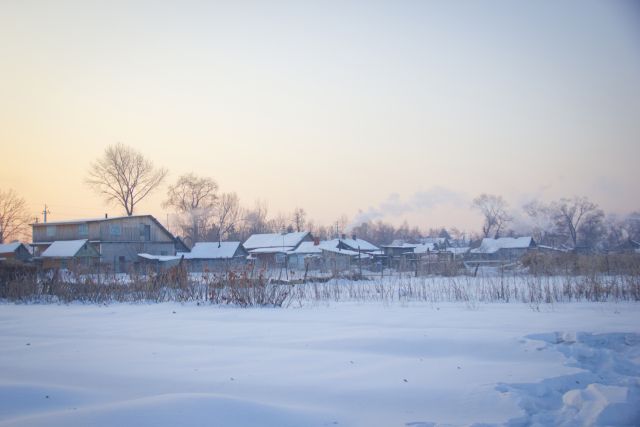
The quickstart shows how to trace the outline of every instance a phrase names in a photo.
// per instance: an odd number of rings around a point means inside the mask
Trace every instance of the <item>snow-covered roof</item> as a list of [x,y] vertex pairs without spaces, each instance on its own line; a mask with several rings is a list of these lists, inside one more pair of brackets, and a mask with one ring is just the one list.
[[0,253],[12,253],[16,251],[22,244],[23,243],[17,242],[11,242],[13,243],[0,244]]
[[386,248],[395,248],[406,249],[409,251],[419,246],[418,244],[400,243],[395,243],[397,244],[391,243],[393,244],[385,245],[381,245],[381,247]]
[[362,239],[356,238],[357,239],[349,238],[343,239],[333,239],[338,242],[342,242],[345,245],[356,251],[359,247],[361,251],[374,251],[379,249],[379,248],[367,241]]
[[372,257],[369,254],[345,249],[340,249],[336,247],[326,246],[325,246],[321,248],[321,251],[326,252],[334,253],[343,255],[359,257],[357,256],[360,255],[360,259],[364,259]]
[[414,247],[414,253],[419,254],[421,254],[429,252],[433,252],[435,249],[435,243],[429,243],[425,244],[420,244]]
[[470,248],[468,247],[448,247],[445,251],[445,252],[449,252],[455,255],[462,254],[464,254],[468,252]]
[[190,252],[179,252],[178,255],[184,255],[184,259],[228,259],[233,258],[241,244],[240,242],[198,242],[193,247]]
[[155,255],[144,253],[140,253],[139,252],[138,257],[149,260],[156,260],[160,262],[179,260],[182,257],[180,256]]
[[328,242],[324,241],[320,242],[317,246],[314,241],[305,241],[301,242],[299,246],[293,250],[288,253],[291,254],[319,254],[322,252],[321,248]]
[[477,248],[469,251],[473,253],[494,253],[501,249],[525,249],[531,246],[533,239],[529,236],[515,238],[505,237],[496,239],[490,238],[483,238],[481,245]]
[[42,253],[41,257],[60,257],[58,258],[74,257],[81,249],[87,242],[87,239],[83,239],[79,240],[55,241]]
[[248,252],[251,254],[263,254],[284,253],[288,253],[294,250],[294,246],[286,246],[284,247],[275,247],[259,248],[253,249]]
[[278,233],[258,234],[251,235],[244,244],[244,246],[247,250],[258,249],[258,248],[297,247],[310,232],[294,232],[283,234]]
[[122,219],[127,218],[148,217],[152,217],[152,215],[144,214],[146,215],[119,216],[107,217],[100,217],[81,219],[68,220],[56,221],[51,221],[39,223],[34,223],[30,225],[37,226],[60,225],[66,225],[79,224],[91,222],[98,222],[114,220]]

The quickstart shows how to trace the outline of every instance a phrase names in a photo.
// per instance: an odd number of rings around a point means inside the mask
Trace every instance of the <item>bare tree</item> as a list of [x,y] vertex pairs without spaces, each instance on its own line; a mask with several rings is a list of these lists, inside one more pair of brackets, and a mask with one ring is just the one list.
[[[585,197],[575,197],[571,199],[564,198],[550,204],[551,215],[558,231],[567,234],[574,248],[577,246],[581,234],[587,239],[588,233],[592,232],[593,228],[601,225],[604,215],[603,211],[594,203],[590,201]],[[584,225],[584,228],[580,228]]]
[[25,200],[17,195],[13,190],[4,191],[0,190],[0,243],[21,237],[25,233],[29,221],[29,217],[26,206]]
[[269,228],[267,218],[267,214],[268,210],[266,202],[257,200],[255,203],[254,208],[246,211],[244,217],[244,238],[257,233],[265,233],[269,231]]
[[112,202],[122,206],[128,216],[133,215],[135,206],[158,187],[163,182],[168,172],[165,168],[156,169],[150,160],[146,159],[142,154],[132,148],[120,143],[107,147],[101,158],[91,164],[86,182],[93,189],[104,196],[107,202]]
[[540,243],[549,244],[553,246],[557,246],[564,242],[559,241],[557,233],[555,233],[555,225],[551,215],[551,210],[549,206],[537,200],[534,200],[523,205],[523,209],[531,222],[527,224],[531,229],[531,233],[536,242]]
[[293,213],[292,216],[292,224],[294,228],[297,232],[301,232],[304,228],[305,230],[306,220],[306,213],[304,209],[302,208],[296,208]]
[[218,185],[213,179],[206,177],[199,177],[192,173],[180,176],[175,184],[169,187],[167,194],[167,200],[163,203],[163,207],[168,208],[174,208],[182,216],[182,220],[180,227],[184,237],[194,243],[200,241],[202,236],[206,233],[209,227],[218,196],[217,195]]
[[269,230],[273,233],[288,232],[293,231],[292,227],[289,224],[289,220],[284,214],[280,213],[268,221],[268,226]]
[[484,217],[482,232],[485,238],[491,235],[497,239],[506,226],[513,218],[507,213],[507,203],[501,196],[485,194],[482,194],[474,199],[471,206],[481,211]]
[[237,227],[242,217],[242,212],[238,196],[234,193],[225,193],[220,196],[214,212],[214,227],[218,242],[220,242]]
[[640,240],[640,212],[633,212],[627,216],[623,222],[625,231],[629,239],[639,242]]

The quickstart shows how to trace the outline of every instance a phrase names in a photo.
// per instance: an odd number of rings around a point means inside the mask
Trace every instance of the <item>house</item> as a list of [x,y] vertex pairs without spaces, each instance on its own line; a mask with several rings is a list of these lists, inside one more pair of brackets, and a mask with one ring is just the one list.
[[321,248],[324,264],[330,269],[335,272],[343,270],[347,270],[353,267],[362,266],[369,263],[373,257],[369,254],[362,252],[355,251],[332,246],[328,241]]
[[509,237],[504,237],[496,239],[492,238],[484,238],[478,247],[469,251],[467,255],[467,259],[475,261],[513,261],[520,258],[531,250],[536,248],[536,243],[533,238],[529,236],[515,238]]
[[431,245],[436,249],[444,249],[452,245],[447,237],[426,237],[424,238],[420,238],[419,240],[421,244],[426,245]]
[[93,245],[91,245],[87,239],[54,241],[44,250],[39,258],[44,268],[64,268],[68,269],[76,267],[86,267],[84,268],[94,267],[99,263],[100,255]]
[[362,239],[357,238],[354,234],[351,238],[348,238],[343,234],[341,238],[328,241],[327,243],[340,249],[344,249],[357,252],[372,253],[380,250],[378,247],[367,241]]
[[115,271],[127,271],[129,267],[139,261],[138,254],[143,253],[152,255],[171,256],[176,255],[176,246],[181,244],[157,219],[150,215],[135,215],[121,217],[75,220],[32,224],[33,244],[36,256],[41,255],[55,241],[87,240],[89,245],[99,253],[101,263],[112,265]]
[[249,254],[240,242],[199,242],[194,245],[190,252],[179,252],[177,256],[184,256],[189,271],[196,272],[219,271],[225,271],[233,267],[240,267],[244,265]]
[[257,264],[264,267],[278,264],[284,265],[287,259],[287,253],[294,251],[299,247],[302,242],[312,242],[313,238],[310,232],[294,232],[290,233],[281,233],[255,234],[249,237],[242,246],[249,252],[251,259],[255,260]]
[[139,270],[145,273],[145,272],[154,271],[158,272],[172,268],[178,266],[182,260],[182,256],[172,255],[153,255],[145,253],[138,253],[138,258]]
[[5,260],[14,260],[18,261],[23,262],[29,261],[32,257],[30,250],[22,243],[18,242],[14,242],[12,243],[0,244],[0,261]]
[[386,266],[393,268],[402,269],[415,260],[416,256],[414,250],[421,245],[417,244],[407,243],[401,240],[395,240],[390,244],[381,246],[382,250],[383,250],[386,262]]
[[297,248],[291,251],[287,252],[287,264],[288,268],[302,270],[307,268],[308,265],[310,270],[318,270],[323,269],[322,256],[322,245],[326,243],[318,240],[312,241],[304,241],[299,244]]

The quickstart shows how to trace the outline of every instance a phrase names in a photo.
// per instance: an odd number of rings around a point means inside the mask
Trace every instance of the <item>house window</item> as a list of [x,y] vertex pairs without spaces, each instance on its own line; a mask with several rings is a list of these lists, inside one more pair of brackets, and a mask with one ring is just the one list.
[[140,236],[141,240],[148,241],[150,241],[150,225],[142,224],[140,224]]
[[88,234],[88,225],[86,224],[79,224],[78,227],[78,234],[81,236],[87,236]]
[[46,236],[49,237],[55,237],[56,233],[56,227],[55,225],[51,225],[46,227]]
[[121,234],[121,229],[120,224],[112,224],[110,227],[110,234],[113,236],[120,236]]

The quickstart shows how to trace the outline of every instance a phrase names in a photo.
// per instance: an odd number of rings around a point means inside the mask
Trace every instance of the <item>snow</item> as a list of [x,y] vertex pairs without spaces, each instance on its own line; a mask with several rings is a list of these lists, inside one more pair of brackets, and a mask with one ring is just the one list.
[[366,251],[366,252],[379,250],[378,247],[365,240],[357,238],[356,239],[350,238],[346,238],[342,239],[334,239],[327,242],[332,245],[337,247],[339,244],[341,242],[353,250],[357,251],[359,247],[361,251]]
[[302,241],[298,247],[287,253],[292,254],[321,254],[322,248],[326,242],[324,241],[320,242],[317,246],[314,241]]
[[483,238],[481,244],[478,248],[470,250],[473,253],[494,253],[501,249],[525,249],[531,246],[532,240],[531,236],[521,237],[516,238],[506,237],[496,239],[490,238]]
[[241,243],[239,242],[199,242],[194,245],[190,252],[184,253],[179,252],[178,255],[184,255],[185,259],[229,259],[234,257]]
[[210,425],[311,426],[361,426],[500,425],[640,425],[640,311],[637,303],[580,303],[549,305],[534,309],[525,304],[481,304],[471,309],[463,304],[441,303],[386,304],[353,302],[311,303],[299,307],[246,309],[178,303],[98,306],[84,305],[0,305],[0,426],[137,425],[141,426]]
[[433,243],[428,243],[426,244],[420,244],[414,247],[414,253],[419,254],[423,254],[429,252],[433,252],[435,249],[435,244]]
[[250,250],[261,248],[286,247],[297,247],[306,236],[309,235],[309,232],[295,232],[283,234],[278,233],[258,234],[251,235],[244,244],[245,249]]
[[22,243],[18,242],[11,242],[13,243],[0,244],[0,254],[12,253],[15,252]]
[[[324,250],[331,252],[333,252],[354,255],[358,255],[358,245],[360,245],[360,249],[362,252],[378,250],[376,249],[378,248],[362,239],[331,239],[333,240],[321,241],[316,246],[314,242],[307,241],[301,242],[299,246],[294,250],[289,253],[294,254],[319,254]],[[337,249],[341,242],[347,246],[355,250],[344,249],[340,250]]]
[[358,257],[359,255],[361,259],[367,259],[371,257],[370,255],[364,252],[359,252],[346,249],[340,249],[336,247],[333,247],[329,245],[326,245],[321,248],[322,251],[332,253],[351,256]]
[[137,253],[138,257],[149,260],[156,260],[160,262],[175,261],[181,259],[181,256],[160,255],[156,255],[145,253]]
[[251,254],[265,254],[284,253],[288,253],[294,250],[294,246],[283,246],[285,247],[279,246],[281,247],[270,247],[253,249],[248,252]]
[[82,239],[80,240],[55,241],[42,253],[42,257],[74,257],[87,242],[87,239]]

